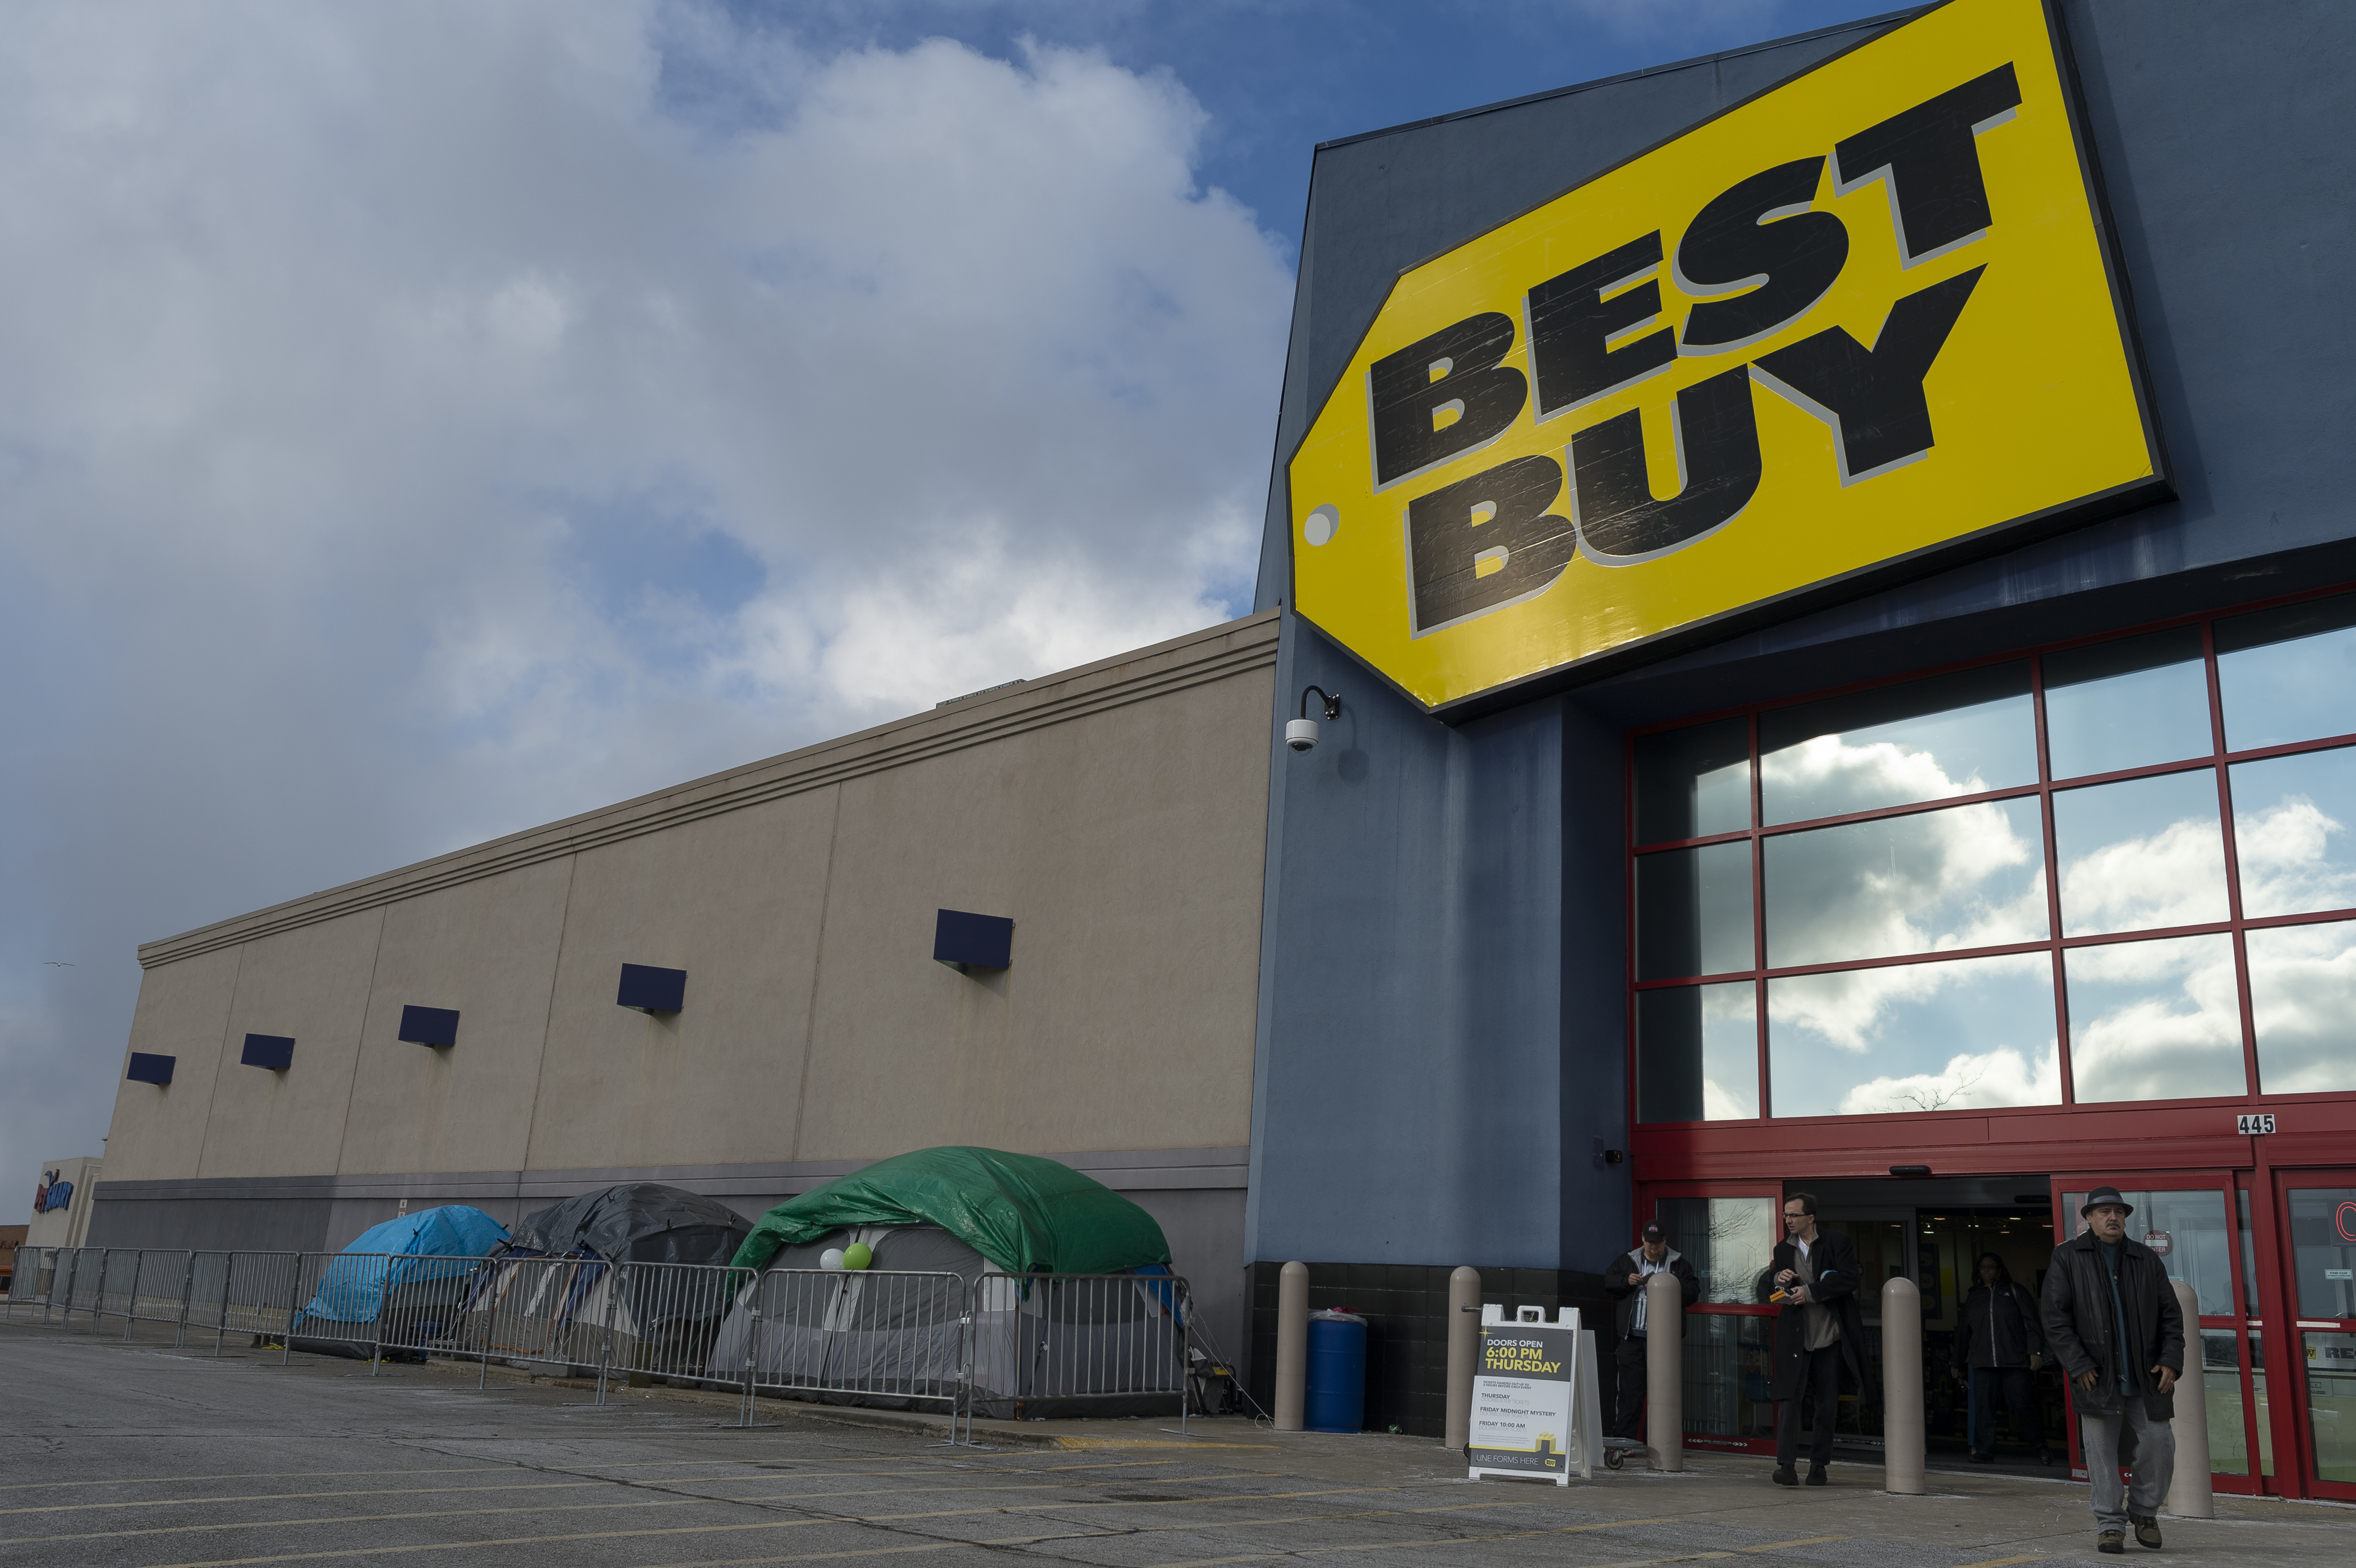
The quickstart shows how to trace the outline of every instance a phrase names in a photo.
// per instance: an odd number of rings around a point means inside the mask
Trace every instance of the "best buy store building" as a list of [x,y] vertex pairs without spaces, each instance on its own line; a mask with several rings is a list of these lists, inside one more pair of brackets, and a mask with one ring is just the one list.
[[[2141,1234],[2196,1291],[2212,1452],[2222,1488],[2356,1498],[2356,9],[2172,0],[1961,0],[1321,146],[1316,152],[1255,616],[151,944],[91,1239],[110,1245],[333,1248],[402,1205],[459,1201],[514,1213],[609,1180],[667,1180],[752,1211],[904,1148],[969,1142],[1057,1155],[1151,1208],[1212,1323],[1267,1383],[1276,1269],[1307,1261],[1315,1301],[1375,1319],[1368,1424],[1440,1432],[1448,1271],[1480,1266],[1489,1300],[1601,1305],[1598,1271],[1656,1216],[1707,1284],[1686,1341],[1689,1443],[1755,1448],[1771,1434],[1756,1289],[1784,1191],[1813,1190],[1874,1273],[1921,1284],[1935,1369],[1981,1252],[2031,1284],[2094,1183],[2127,1189]],[[1011,967],[932,964],[939,909],[1012,919]],[[616,973],[653,966],[685,988],[651,1013],[616,1004]],[[1307,754],[1279,738],[1312,685],[1343,700]],[[1958,1449],[1966,1414],[1944,1381],[1930,1396],[1933,1448]],[[1844,1406],[1842,1438],[1870,1444],[1878,1411]],[[2043,1420],[2057,1445],[2070,1424],[2050,1372]]]
[[[2201,1351],[2220,1487],[2356,1498],[2356,494],[2351,12],[2340,6],[1956,0],[1950,4],[1323,146],[1316,156],[1259,595],[1283,610],[1279,719],[1309,683],[1344,696],[1320,747],[1273,767],[1249,1205],[1260,1305],[1278,1260],[1332,1260],[1337,1296],[1401,1308],[1459,1261],[1548,1270],[1567,1298],[1656,1216],[1706,1282],[1686,1350],[1690,1443],[1746,1448],[1772,1435],[1756,1294],[1784,1191],[1814,1190],[1876,1279],[1916,1278],[1937,1354],[1982,1251],[2032,1286],[2094,1182],[2130,1190],[2138,1230],[2201,1296]],[[1960,1391],[1932,1391],[1933,1431],[1961,1434]],[[2056,1446],[2067,1423],[2051,1373],[2042,1391]]]

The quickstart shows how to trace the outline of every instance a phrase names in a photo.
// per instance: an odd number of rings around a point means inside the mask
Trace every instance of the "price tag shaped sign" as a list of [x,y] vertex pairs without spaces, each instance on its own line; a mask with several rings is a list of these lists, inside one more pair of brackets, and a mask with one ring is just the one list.
[[2271,1113],[2244,1113],[2236,1116],[2236,1135],[2262,1135],[2272,1134],[2276,1131],[2276,1117]]

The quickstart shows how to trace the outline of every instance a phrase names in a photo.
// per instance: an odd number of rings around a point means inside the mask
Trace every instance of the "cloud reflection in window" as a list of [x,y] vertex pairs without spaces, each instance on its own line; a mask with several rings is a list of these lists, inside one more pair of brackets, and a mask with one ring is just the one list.
[[1877,1113],[2061,1102],[2050,957],[2039,952],[1903,965],[1773,980],[1769,988],[1771,1083],[1776,1116]]
[[2064,936],[2083,936],[2218,922],[2229,917],[2214,770],[2205,768],[2054,793],[2053,807]]
[[2049,927],[2038,800],[2030,796],[1771,837],[1764,842],[1764,881],[1769,963],[1782,967],[2010,944],[2047,938]]
[[2241,1095],[2245,1083],[2232,938],[2217,934],[2072,948],[2064,954],[2074,1097],[2081,1102],[2180,1099]]
[[2356,922],[2329,922],[2252,930],[2246,938],[2261,1092],[2270,1094],[2356,1090]]

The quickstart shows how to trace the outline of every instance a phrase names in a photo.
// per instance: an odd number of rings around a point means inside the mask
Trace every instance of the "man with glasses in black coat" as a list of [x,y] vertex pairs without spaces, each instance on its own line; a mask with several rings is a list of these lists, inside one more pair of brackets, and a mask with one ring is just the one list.
[[1805,1485],[1826,1485],[1840,1388],[1845,1369],[1864,1398],[1867,1387],[1863,1359],[1865,1337],[1858,1299],[1860,1269],[1855,1245],[1846,1234],[1818,1230],[1814,1195],[1795,1192],[1785,1198],[1783,1212],[1787,1239],[1776,1246],[1762,1289],[1772,1285],[1770,1299],[1781,1307],[1772,1331],[1771,1394],[1776,1400],[1777,1467],[1771,1477],[1777,1485],[1800,1485],[1796,1470],[1800,1413],[1804,1395],[1813,1401],[1810,1466]]
[[[2114,1186],[2092,1189],[2080,1211],[2087,1229],[2056,1249],[2047,1275],[2041,1308],[2046,1341],[2070,1380],[2098,1528],[2098,1551],[2120,1554],[2130,1522],[2139,1544],[2158,1551],[2163,1543],[2155,1515],[2174,1470],[2173,1389],[2183,1367],[2186,1328],[2176,1295],[2158,1255],[2125,1234],[2132,1208]],[[2131,1485],[2123,1498],[2119,1458],[2123,1427],[2133,1432],[2136,1446]]]

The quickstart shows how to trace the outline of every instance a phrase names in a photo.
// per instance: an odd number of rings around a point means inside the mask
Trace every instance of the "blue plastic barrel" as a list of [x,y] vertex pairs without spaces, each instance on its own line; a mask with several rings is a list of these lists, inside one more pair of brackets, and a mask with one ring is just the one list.
[[1308,1352],[1305,1384],[1304,1427],[1310,1431],[1355,1433],[1363,1428],[1367,1328],[1365,1318],[1333,1310],[1312,1314],[1308,1325]]

